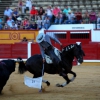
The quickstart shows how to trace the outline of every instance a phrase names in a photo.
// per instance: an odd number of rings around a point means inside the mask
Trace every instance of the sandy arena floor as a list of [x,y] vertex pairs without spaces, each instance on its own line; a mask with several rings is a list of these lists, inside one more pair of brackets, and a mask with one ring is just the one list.
[[[57,84],[55,83],[63,83],[64,81],[65,80],[61,77],[57,75],[55,75],[45,74],[44,79],[49,80],[49,81],[51,84],[51,86],[47,87],[46,84],[43,84],[44,89],[45,91],[41,93],[37,92],[39,91],[38,89],[30,88],[24,85],[23,80],[24,82],[24,75],[31,76],[33,75],[28,72],[24,73],[26,74],[21,75],[17,73],[18,68],[16,68],[16,71],[12,74],[11,74],[10,78],[7,83],[2,92],[4,93],[1,95],[0,96],[0,100],[100,100],[100,66],[85,66],[81,65],[83,66],[75,66],[73,67],[73,71],[76,72],[77,76],[75,80],[65,87],[62,88],[54,86]],[[69,77],[72,77],[70,74]]]

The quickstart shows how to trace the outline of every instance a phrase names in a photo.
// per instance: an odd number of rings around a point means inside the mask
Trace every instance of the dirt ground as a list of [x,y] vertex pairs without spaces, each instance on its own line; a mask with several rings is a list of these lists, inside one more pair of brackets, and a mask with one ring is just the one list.
[[[56,83],[62,83],[66,81],[61,77],[57,75],[53,75],[47,74],[44,75],[44,79],[48,80],[51,84],[49,87],[45,86],[47,85],[43,83],[44,92],[40,93],[39,94],[39,90],[34,88],[30,88],[24,85],[23,80],[24,82],[24,75],[31,76],[32,78],[32,74],[31,74],[28,72],[27,72],[22,75],[21,75],[17,73],[18,69],[17,67],[16,70],[13,74],[12,73],[7,83],[2,92],[4,93],[1,95],[0,96],[0,100],[100,100],[100,66],[88,66],[82,65],[80,66],[74,66],[72,70],[75,72],[76,72],[77,76],[75,80],[65,87],[61,88],[62,87],[55,87]],[[70,78],[73,76],[69,75]]]

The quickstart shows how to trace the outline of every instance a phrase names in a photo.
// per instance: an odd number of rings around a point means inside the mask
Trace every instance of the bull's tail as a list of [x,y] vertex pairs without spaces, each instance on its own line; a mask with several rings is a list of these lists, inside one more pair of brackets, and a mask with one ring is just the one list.
[[19,64],[18,71],[21,75],[22,74],[27,71],[25,64],[25,63],[20,56],[19,58],[18,56],[17,61]]

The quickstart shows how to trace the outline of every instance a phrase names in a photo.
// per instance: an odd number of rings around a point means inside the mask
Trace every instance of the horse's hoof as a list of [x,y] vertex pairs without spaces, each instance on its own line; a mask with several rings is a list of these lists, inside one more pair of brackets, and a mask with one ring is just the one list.
[[55,85],[58,87],[63,87],[63,85],[57,84]]
[[42,93],[42,89],[41,90],[40,88],[39,93]]
[[46,81],[48,82],[46,82],[47,86],[50,86],[50,82]]

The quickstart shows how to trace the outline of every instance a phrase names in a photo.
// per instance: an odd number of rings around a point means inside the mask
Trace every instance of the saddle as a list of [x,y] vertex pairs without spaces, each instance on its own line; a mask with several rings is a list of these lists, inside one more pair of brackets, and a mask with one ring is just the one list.
[[[57,57],[61,60],[61,56],[60,55],[61,51],[59,49],[55,48],[54,47],[54,52]],[[49,58],[51,57],[46,54],[45,55],[45,59],[48,64],[52,64],[53,62],[51,58]]]

